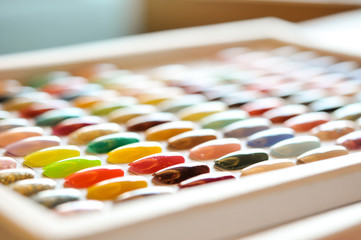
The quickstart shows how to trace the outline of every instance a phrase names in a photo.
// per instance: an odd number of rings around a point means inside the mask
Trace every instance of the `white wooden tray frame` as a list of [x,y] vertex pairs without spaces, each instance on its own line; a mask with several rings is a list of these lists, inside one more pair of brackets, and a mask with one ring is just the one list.
[[[237,182],[219,183],[182,191],[173,196],[164,196],[133,201],[116,206],[107,211],[70,217],[61,217],[0,185],[0,239],[73,240],[117,239],[230,239],[251,234],[292,221],[356,202],[361,200],[360,184],[361,180],[361,153],[355,153],[347,156],[243,178]],[[268,18],[257,20],[231,23],[149,34],[85,45],[4,56],[0,57],[0,79],[9,78],[24,79],[25,75],[33,74],[52,69],[73,69],[86,64],[98,62],[113,62],[122,67],[131,69],[190,60],[209,56],[226,47],[239,46],[256,46],[277,47],[287,42],[327,53],[330,49],[321,49],[298,34],[297,26],[276,19]],[[358,56],[347,56],[341,53],[336,53],[339,58],[359,60]]]

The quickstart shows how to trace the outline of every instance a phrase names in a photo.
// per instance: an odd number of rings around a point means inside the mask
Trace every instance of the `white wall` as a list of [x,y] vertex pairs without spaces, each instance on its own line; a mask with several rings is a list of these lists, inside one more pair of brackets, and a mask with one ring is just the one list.
[[124,35],[135,34],[143,31],[143,7],[142,0],[0,0],[0,54],[66,45],[117,37]]

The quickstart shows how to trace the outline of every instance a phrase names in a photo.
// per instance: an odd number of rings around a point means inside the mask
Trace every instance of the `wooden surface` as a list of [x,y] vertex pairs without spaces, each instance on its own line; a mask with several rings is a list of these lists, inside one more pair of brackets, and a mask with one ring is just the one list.
[[267,0],[260,1],[244,0],[153,0],[146,0],[146,31],[155,31],[195,26],[241,20],[269,17],[277,17],[289,21],[298,22],[351,10],[355,9],[360,7],[360,2],[352,1],[329,1],[325,4],[326,1],[307,1],[301,0],[295,1],[277,0],[275,1]]

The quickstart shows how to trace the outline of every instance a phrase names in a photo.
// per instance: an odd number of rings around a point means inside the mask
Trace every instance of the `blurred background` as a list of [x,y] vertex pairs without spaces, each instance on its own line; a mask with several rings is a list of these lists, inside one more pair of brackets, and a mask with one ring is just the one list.
[[274,1],[268,0],[132,0],[10,0],[0,0],[0,54],[12,53],[101,40],[147,32],[224,22],[272,16],[294,22],[298,22],[359,8],[361,4],[360,0],[316,0],[312,1],[302,0],[278,0]]

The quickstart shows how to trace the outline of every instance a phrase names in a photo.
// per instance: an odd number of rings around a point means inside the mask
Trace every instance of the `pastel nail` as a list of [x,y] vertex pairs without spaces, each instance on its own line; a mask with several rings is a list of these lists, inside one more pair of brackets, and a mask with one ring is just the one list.
[[24,157],[25,161],[24,162],[25,165],[32,167],[43,167],[54,162],[60,161],[60,160],[68,158],[80,156],[80,151],[79,147],[71,145],[67,145],[69,146],[59,146],[51,147],[39,150],[28,155]]
[[87,195],[87,199],[106,200],[110,200],[114,199],[123,193],[133,190],[147,187],[148,185],[146,178],[139,176],[125,176],[127,177],[122,177],[105,180],[94,185],[88,188]]
[[226,180],[235,179],[235,178],[232,174],[228,173],[220,172],[215,172],[213,173],[207,173],[196,176],[183,181],[179,184],[180,189],[181,188],[185,188],[197,186],[211,183],[218,182]]
[[251,118],[253,119],[248,119],[230,124],[223,129],[224,135],[225,137],[229,137],[240,138],[247,137],[253,134],[270,128],[271,123],[268,119],[262,118]]
[[86,188],[91,186],[101,181],[113,178],[120,177],[124,176],[124,170],[120,167],[116,165],[103,165],[105,166],[100,166],[88,168],[81,170],[70,175],[66,177],[65,178],[64,186],[68,187],[77,188]]
[[60,204],[55,207],[54,210],[57,214],[64,216],[69,216],[78,214],[83,213],[96,212],[100,211],[104,209],[105,205],[103,202],[96,200],[81,200],[77,201],[73,201]]
[[32,195],[41,191],[52,189],[56,188],[56,183],[54,180],[46,178],[38,178],[36,179],[27,179],[19,181],[16,182],[12,187],[13,190],[23,195],[28,196]]
[[244,168],[255,163],[267,160],[269,159],[267,152],[262,149],[251,149],[249,150],[242,150],[230,153],[216,160],[215,163],[214,167],[217,169],[222,170],[239,170]]
[[308,104],[324,98],[328,96],[328,92],[324,89],[310,89],[302,91],[301,91],[294,94],[295,95],[290,96],[289,101],[295,104]]
[[335,119],[340,120],[355,120],[361,117],[361,103],[353,103],[340,108],[333,112]]
[[110,163],[129,163],[141,158],[154,154],[156,154],[162,152],[162,148],[160,144],[157,142],[140,142],[138,143],[134,143],[119,147],[109,152],[108,155],[107,161]]
[[244,120],[249,117],[248,113],[244,111],[240,110],[230,110],[222,112],[213,114],[206,117],[202,119],[201,124],[202,128],[220,129],[235,122],[241,121]]
[[264,147],[269,147],[283,140],[294,137],[294,132],[292,129],[288,128],[272,128],[274,129],[270,129],[258,132],[252,135],[247,138],[247,144],[248,146],[257,148]]
[[9,112],[2,110],[0,110],[0,120],[5,120],[3,119],[11,118],[11,114]]
[[230,83],[226,83],[226,81],[224,81],[222,85],[218,85],[209,87],[203,90],[202,93],[209,101],[221,100],[220,99],[230,93],[235,92],[239,89],[239,84]]
[[149,174],[154,173],[164,168],[168,167],[185,162],[185,158],[180,154],[175,152],[170,152],[166,153],[161,153],[155,154],[141,158],[128,164],[129,166],[129,171],[136,174]]
[[314,149],[320,147],[320,142],[319,138],[312,136],[300,136],[296,137],[284,140],[277,143],[270,148],[270,152],[271,156],[278,158],[285,158],[296,157],[312,149]]
[[247,176],[260,173],[265,172],[291,167],[296,165],[293,161],[285,159],[279,159],[275,160],[270,160],[264,161],[254,164],[251,165],[241,170],[241,176]]
[[0,133],[0,147],[5,147],[11,144],[30,137],[40,136],[44,134],[44,130],[42,128],[38,127],[34,127],[28,126],[30,127],[19,127],[12,129],[7,130]]
[[241,91],[238,91],[233,93],[227,94],[228,95],[222,97],[222,101],[223,101],[230,107],[239,107],[245,104],[257,100],[255,99],[260,99],[265,97],[265,96],[262,92],[254,90],[245,90]]
[[340,156],[347,155],[348,153],[347,149],[345,147],[341,146],[325,146],[327,147],[322,147],[310,150],[297,157],[297,163],[299,164],[312,162],[326,159]]
[[204,164],[190,163],[184,163],[182,164],[178,164],[158,171],[153,174],[153,178],[152,181],[156,183],[163,184],[177,184],[185,180],[201,174],[207,173],[211,172],[208,166]]
[[171,148],[175,149],[182,150],[188,149],[205,142],[212,140],[217,139],[218,135],[218,134],[215,130],[211,129],[201,129],[197,130],[194,130],[182,133],[173,137],[169,139],[168,140],[168,147]]
[[128,144],[135,143],[140,141],[140,137],[139,134],[131,132],[124,132],[122,133],[116,133],[103,136],[97,138],[88,143],[86,151],[92,153],[107,153],[117,148]]
[[341,96],[331,96],[321,99],[320,99],[310,104],[309,106],[311,110],[317,112],[321,111],[326,112],[331,112],[348,104],[351,100],[349,97]]
[[69,135],[69,143],[72,144],[77,144],[79,145],[86,144],[95,139],[102,136],[106,135],[120,132],[122,129],[119,124],[113,123],[101,123],[96,125],[86,126],[81,128],[73,132]]
[[208,141],[198,145],[190,149],[190,153],[189,157],[192,159],[197,160],[210,160],[219,158],[229,153],[241,150],[241,141],[235,138],[225,138],[223,139],[217,139]]
[[6,146],[6,155],[17,157],[22,157],[27,155],[33,152],[46,148],[60,145],[61,140],[59,137],[53,136],[38,136],[34,137],[30,137],[16,142]]
[[197,127],[196,126],[193,122],[187,121],[172,121],[174,122],[165,123],[152,127],[146,130],[145,135],[146,135],[146,139],[150,141],[158,141],[167,140],[172,137],[179,134],[189,131],[193,130]]
[[48,165],[43,168],[43,175],[48,177],[55,178],[63,178],[68,176],[80,170],[91,167],[100,166],[101,164],[101,159],[95,156],[80,156],[78,157],[74,157],[65,159],[52,163]]

